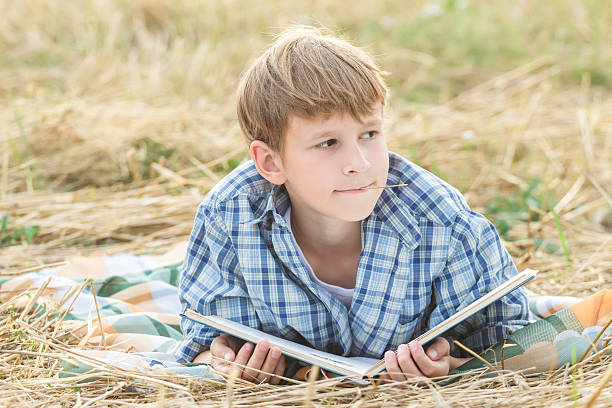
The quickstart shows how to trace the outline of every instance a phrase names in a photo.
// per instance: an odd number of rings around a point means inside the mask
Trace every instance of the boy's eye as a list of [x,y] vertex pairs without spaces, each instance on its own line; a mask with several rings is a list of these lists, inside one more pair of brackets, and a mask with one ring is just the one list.
[[362,135],[362,139],[363,138],[367,139],[375,137],[378,132],[376,131],[368,131]]
[[[329,139],[319,144],[318,143],[317,147],[322,148],[328,148],[338,143],[337,139]],[[362,139],[371,139],[375,137],[379,132],[374,130],[363,133],[360,137]]]
[[336,143],[336,140],[334,139],[329,139],[319,144],[318,147],[325,148],[330,147]]

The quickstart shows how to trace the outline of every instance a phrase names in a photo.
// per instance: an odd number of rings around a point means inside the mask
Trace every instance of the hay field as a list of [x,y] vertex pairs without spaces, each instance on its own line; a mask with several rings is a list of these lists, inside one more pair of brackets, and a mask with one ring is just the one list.
[[[473,208],[487,215],[496,225],[520,270],[530,266],[542,272],[528,288],[542,294],[586,296],[612,283],[612,15],[606,2],[561,0],[555,2],[403,1],[356,2],[327,0],[280,2],[165,0],[59,2],[36,0],[0,0],[0,217],[0,277],[11,276],[79,254],[120,252],[157,253],[188,237],[197,205],[213,184],[247,157],[234,114],[234,91],[243,70],[288,23],[323,24],[368,50],[390,75],[391,97],[385,129],[390,147],[458,187]],[[386,387],[375,389],[342,388],[331,382],[316,383],[312,400],[315,405],[380,406],[392,401],[408,405],[539,406],[545,401],[559,407],[585,403],[601,383],[611,359],[585,362],[572,374],[567,370],[543,379],[512,374],[494,379],[470,378],[448,388]],[[153,405],[226,404],[226,387],[178,377],[148,383],[156,392],[140,393],[132,386],[148,382],[121,372],[76,392],[63,381],[46,380],[57,376],[57,350],[39,357],[33,369],[21,353],[0,357],[0,404],[114,404],[140,403]],[[296,406],[304,402],[306,385],[283,388],[234,384],[233,404],[272,403]],[[596,400],[600,407],[612,403],[609,387]],[[27,340],[40,345],[35,329]]]

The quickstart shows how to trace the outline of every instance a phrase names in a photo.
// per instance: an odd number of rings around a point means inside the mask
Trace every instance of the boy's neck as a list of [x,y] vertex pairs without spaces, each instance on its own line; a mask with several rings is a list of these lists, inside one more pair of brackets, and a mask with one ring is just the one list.
[[306,248],[318,254],[323,255],[334,253],[342,254],[351,253],[355,253],[359,254],[361,250],[361,221],[351,222],[334,219],[324,218],[301,213],[292,208],[291,215],[291,228],[295,238],[302,249]]

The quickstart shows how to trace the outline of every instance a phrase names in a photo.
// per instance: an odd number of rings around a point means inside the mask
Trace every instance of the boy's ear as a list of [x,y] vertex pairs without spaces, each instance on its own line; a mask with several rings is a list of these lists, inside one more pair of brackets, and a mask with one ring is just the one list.
[[249,152],[251,157],[260,175],[270,182],[277,185],[283,184],[286,180],[280,154],[272,149],[264,142],[259,140],[256,140],[250,143]]

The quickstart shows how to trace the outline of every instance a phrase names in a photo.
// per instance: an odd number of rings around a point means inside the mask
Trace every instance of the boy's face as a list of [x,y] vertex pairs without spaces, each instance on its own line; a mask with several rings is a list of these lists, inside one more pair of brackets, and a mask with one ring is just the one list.
[[371,113],[361,118],[362,124],[347,113],[337,113],[327,117],[321,116],[306,119],[295,115],[290,115],[286,132],[281,168],[294,210],[312,219],[329,218],[352,222],[364,220],[371,213],[383,189],[358,190],[362,186],[382,186],[386,184],[389,164],[388,151],[383,133],[382,112],[382,105],[378,104]]

